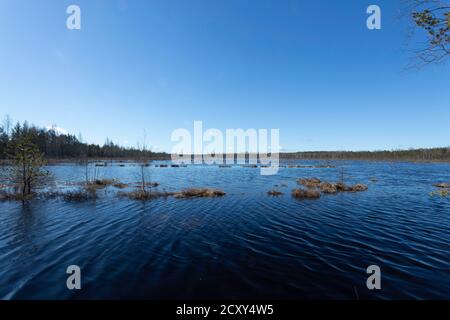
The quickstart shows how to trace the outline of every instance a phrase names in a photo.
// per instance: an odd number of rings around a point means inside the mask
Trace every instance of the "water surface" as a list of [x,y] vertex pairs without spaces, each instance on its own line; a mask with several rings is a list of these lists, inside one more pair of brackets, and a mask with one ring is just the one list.
[[[0,299],[98,299],[102,298],[175,299],[251,298],[302,299],[320,298],[325,299],[450,299],[450,198],[429,195],[435,182],[450,182],[450,166],[446,164],[425,164],[358,162],[336,162],[337,168],[304,169],[300,168],[281,168],[277,176],[261,176],[259,169],[236,167],[223,169],[216,166],[189,166],[185,168],[149,168],[151,180],[160,183],[159,190],[174,191],[190,187],[207,187],[223,189],[227,194],[224,198],[204,199],[185,199],[163,198],[148,202],[134,201],[114,195],[118,191],[111,187],[100,191],[98,200],[78,203],[59,200],[34,200],[24,205],[13,202],[0,202]],[[297,186],[296,179],[303,177],[317,177],[335,182],[340,179],[343,166],[347,183],[368,183],[369,191],[362,193],[345,193],[324,196],[320,199],[299,201],[291,198],[290,191]],[[139,180],[138,167],[129,162],[123,167],[115,163],[98,170],[101,178],[116,178],[124,182],[133,183]],[[83,180],[84,168],[73,164],[49,166],[58,184]],[[82,272],[82,291],[69,291],[66,287],[66,267],[73,264],[80,265]],[[369,291],[366,287],[366,268],[372,264],[380,265],[382,273],[382,291]],[[269,197],[266,192],[273,189],[285,192],[281,197]]]

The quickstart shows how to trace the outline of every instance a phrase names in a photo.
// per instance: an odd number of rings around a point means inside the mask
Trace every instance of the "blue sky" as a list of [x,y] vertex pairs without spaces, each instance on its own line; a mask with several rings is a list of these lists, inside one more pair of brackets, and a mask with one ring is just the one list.
[[[103,143],[107,137],[120,144],[135,145],[146,133],[149,144],[156,150],[170,151],[173,144],[170,140],[171,132],[178,128],[192,129],[194,120],[202,120],[205,128],[280,128],[280,145],[287,151],[316,150],[367,150],[443,146],[450,145],[450,115],[449,64],[428,67],[420,70],[404,70],[410,55],[407,49],[407,26],[399,17],[400,1],[354,1],[175,0],[92,0],[50,1],[0,0],[0,115],[8,113],[15,120],[26,120],[40,126],[56,125],[74,134],[81,133],[88,142]],[[378,4],[382,10],[382,30],[371,31],[366,28],[366,8],[371,4]],[[82,13],[82,29],[78,31],[66,29],[66,7],[71,4],[80,5]]]

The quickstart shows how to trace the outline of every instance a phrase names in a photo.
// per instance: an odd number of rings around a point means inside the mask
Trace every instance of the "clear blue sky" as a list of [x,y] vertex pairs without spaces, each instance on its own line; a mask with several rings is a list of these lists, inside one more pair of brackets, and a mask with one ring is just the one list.
[[[40,126],[55,124],[74,134],[82,133],[89,142],[103,143],[107,137],[120,144],[136,145],[146,131],[147,139],[154,149],[171,151],[170,133],[177,128],[191,129],[194,120],[202,120],[207,128],[280,128],[280,144],[286,150],[367,150],[418,147],[448,146],[450,142],[450,63],[414,71],[404,71],[409,54],[405,49],[407,29],[402,21],[398,20],[400,1],[352,1],[178,0],[151,1],[147,0],[56,0],[50,1],[0,0],[0,115],[9,113],[14,120],[26,120]],[[378,4],[382,9],[382,31],[371,31],[366,28],[366,9],[369,4]],[[82,31],[71,31],[66,28],[66,7],[77,3],[82,9]]]

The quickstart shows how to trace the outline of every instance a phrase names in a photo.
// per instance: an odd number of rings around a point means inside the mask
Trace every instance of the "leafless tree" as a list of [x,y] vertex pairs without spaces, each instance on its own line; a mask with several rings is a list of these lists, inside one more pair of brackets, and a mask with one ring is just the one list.
[[147,178],[149,174],[148,172],[148,168],[150,164],[150,156],[149,158],[150,151],[147,145],[147,137],[145,129],[144,132],[142,144],[138,143],[138,149],[141,151],[138,157],[137,162],[139,166],[140,170],[140,190],[143,194],[147,194],[148,190],[147,191],[147,187],[150,183],[150,182]]
[[[450,2],[439,0],[404,0],[404,11],[412,23],[413,33],[422,38],[425,32],[426,41],[415,41],[413,52],[413,61],[409,67],[421,67],[427,65],[440,63],[446,60],[450,55]],[[419,33],[415,31],[420,30]]]
[[9,114],[6,114],[3,120],[3,128],[5,133],[9,136],[11,132],[12,124],[12,119]]

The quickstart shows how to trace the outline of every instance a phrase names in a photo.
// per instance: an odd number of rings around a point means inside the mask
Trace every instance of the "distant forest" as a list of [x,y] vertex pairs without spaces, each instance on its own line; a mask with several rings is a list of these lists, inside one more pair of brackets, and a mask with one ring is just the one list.
[[22,124],[18,123],[11,127],[9,118],[4,118],[6,119],[0,127],[0,159],[8,159],[17,141],[24,137],[30,137],[31,141],[37,146],[47,159],[77,159],[86,158],[99,159],[104,158],[113,159],[117,158],[128,159],[133,159],[140,158],[144,155],[150,159],[167,159],[169,155],[162,153],[155,153],[150,150],[143,148],[129,148],[120,146],[107,139],[104,145],[100,146],[96,144],[83,143],[80,138],[70,134],[63,134],[59,133],[54,129],[48,129],[30,125],[26,121]]
[[418,161],[422,162],[433,161],[450,161],[450,147],[443,148],[417,149],[403,150],[381,151],[326,151],[308,152],[286,153],[281,154],[279,158],[288,160],[301,159],[339,160],[364,160],[385,161],[383,160],[392,161]]
[[[9,118],[4,118],[6,119],[0,127],[0,159],[8,159],[11,150],[17,141],[26,136],[31,137],[31,141],[37,146],[47,159],[80,159],[84,158],[99,159],[137,159],[143,156],[149,159],[168,160],[171,158],[169,153],[156,153],[144,148],[133,148],[120,146],[107,139],[104,145],[90,144],[82,142],[80,138],[70,134],[63,134],[59,133],[54,129],[48,129],[30,125],[26,122],[12,126]],[[287,153],[281,153],[279,157],[283,160],[299,160],[303,159],[314,160],[344,160],[348,159],[359,160],[416,161],[450,161],[450,147],[445,147],[441,148],[380,151],[360,151],[356,152],[348,151],[322,151]]]

